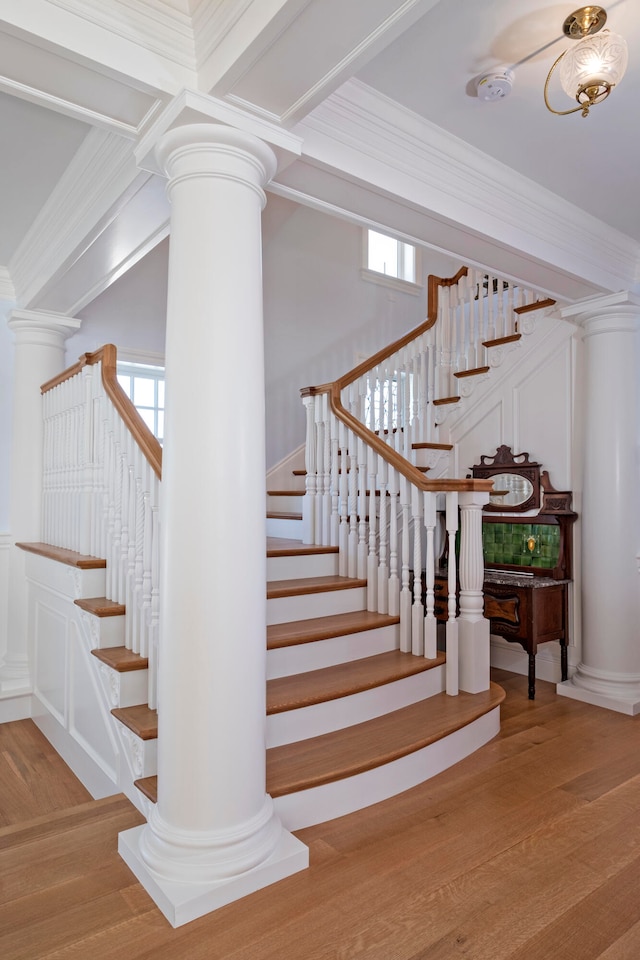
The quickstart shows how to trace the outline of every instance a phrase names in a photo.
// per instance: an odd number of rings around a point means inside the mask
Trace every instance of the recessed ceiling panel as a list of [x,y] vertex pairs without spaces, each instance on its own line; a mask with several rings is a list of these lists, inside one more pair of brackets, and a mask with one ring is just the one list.
[[0,264],[6,265],[53,189],[89,130],[86,124],[13,97],[0,94],[0,130],[4,131],[2,142],[2,176],[0,180]]
[[360,46],[391,17],[395,15],[401,5],[397,0],[368,0],[362,3],[351,3],[344,0],[317,0],[308,4],[254,64],[250,66],[229,92],[235,96],[254,104],[279,116],[284,114],[328,75],[346,58],[357,56]]

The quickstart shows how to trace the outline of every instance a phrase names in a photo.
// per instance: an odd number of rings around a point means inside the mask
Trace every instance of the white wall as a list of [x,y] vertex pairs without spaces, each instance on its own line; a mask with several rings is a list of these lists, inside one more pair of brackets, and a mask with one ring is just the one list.
[[[267,434],[267,468],[271,467],[305,441],[305,420],[299,392],[302,387],[331,381],[348,372],[364,357],[369,356],[424,320],[426,313],[426,287],[418,297],[367,281],[361,278],[362,252],[362,232],[360,227],[271,195],[264,213],[264,265]],[[430,273],[447,276],[454,274],[460,264],[442,255],[424,253],[422,269],[422,280]]]
[[[362,236],[361,228],[270,194],[263,216],[263,262],[268,469],[304,442],[305,422],[299,392],[302,387],[332,380],[350,370],[362,355],[370,355],[424,320],[426,312],[426,290],[416,296],[368,282],[361,278]],[[79,332],[67,341],[67,362],[75,362],[82,353],[94,350],[106,342],[114,342],[119,349],[164,353],[168,249],[167,239],[80,313],[83,323]],[[424,254],[422,270],[423,281],[429,272],[449,277],[461,264],[439,254]],[[238,390],[242,384],[242,361],[238,358]]]
[[8,531],[9,527],[10,464],[13,380],[14,336],[7,324],[9,314],[15,305],[13,302],[0,300],[0,533]]
[[92,352],[107,343],[114,343],[119,350],[143,351],[163,355],[165,339],[167,286],[167,270],[169,241],[165,240],[157,246],[143,259],[78,314],[82,322],[81,329],[66,342],[66,358],[69,365],[75,362],[84,352]]

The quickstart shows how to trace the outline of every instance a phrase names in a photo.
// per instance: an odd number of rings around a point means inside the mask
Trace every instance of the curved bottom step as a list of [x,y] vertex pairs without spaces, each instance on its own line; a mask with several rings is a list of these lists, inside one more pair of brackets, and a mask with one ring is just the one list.
[[[460,693],[456,698],[443,694],[348,728],[308,740],[267,750],[267,791],[273,796],[276,809],[285,829],[296,830],[342,816],[389,798],[429,779],[473,753],[500,732],[500,705],[506,696],[504,690],[492,682],[489,690],[479,694]],[[153,802],[157,797],[157,777],[150,777],[136,781],[136,786]]]

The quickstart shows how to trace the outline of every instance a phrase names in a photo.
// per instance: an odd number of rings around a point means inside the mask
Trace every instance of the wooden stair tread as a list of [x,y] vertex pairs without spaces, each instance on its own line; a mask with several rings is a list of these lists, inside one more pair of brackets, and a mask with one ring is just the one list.
[[382,627],[392,626],[399,623],[399,617],[362,610],[358,611],[271,625],[267,627],[267,649],[273,649],[348,635]]
[[384,653],[300,674],[273,679],[267,682],[267,715],[279,713],[345,697],[381,686],[432,669],[445,663],[445,655],[441,653],[432,661],[395,650]]
[[461,397],[454,396],[456,397],[452,397],[442,398],[432,401],[433,405],[436,406],[458,403]]
[[555,305],[556,300],[549,298],[543,300],[537,301],[521,306],[514,308],[513,312],[518,315],[538,310]]
[[475,368],[468,370],[455,372],[454,375],[457,378],[463,378],[478,375],[486,374],[490,370],[490,366],[483,366],[481,367]]
[[134,781],[134,786],[141,791],[143,795],[147,797],[151,802],[156,803],[157,801],[157,776],[154,775]]
[[267,537],[267,557],[327,554],[338,554],[338,546],[327,546],[311,544],[306,544],[299,540],[271,537]]
[[366,579],[347,578],[336,575],[323,576],[307,578],[299,578],[267,582],[267,598],[270,599],[295,596],[364,587],[367,583]]
[[292,470],[292,475],[295,476],[304,476],[308,475],[306,469],[296,469]]
[[484,346],[488,348],[501,345],[512,342],[515,342],[521,339],[521,334],[517,333],[519,334],[514,334],[500,338],[495,339],[482,342]]
[[281,511],[267,511],[266,515],[268,519],[302,520],[302,513],[298,513]]
[[425,449],[442,450],[449,451],[453,449],[453,444],[447,443],[425,442],[416,442],[412,444],[412,449],[416,450]]
[[295,496],[299,496],[301,497],[305,495],[306,490],[267,490],[267,495],[275,497]]
[[126,726],[142,740],[149,740],[157,738],[158,725],[158,718],[157,711],[150,709],[147,704],[140,704],[138,705],[112,709],[111,714]]
[[24,551],[32,553],[81,569],[99,569],[106,568],[106,560],[81,554],[73,551],[40,542],[20,542],[15,545]]
[[267,750],[267,792],[276,797],[306,789],[358,774],[400,758],[427,746],[465,726],[498,706],[504,699],[505,693],[497,684],[491,683],[490,690],[477,694],[460,693],[457,697],[441,694],[377,718],[321,736]]
[[105,618],[115,616],[123,616],[126,611],[125,605],[103,597],[87,598],[74,600],[74,603],[82,609],[100,618]]
[[[453,697],[441,694],[377,718],[321,736],[267,750],[267,792],[274,798],[349,777],[400,758],[427,746],[467,725],[501,704],[505,697],[504,689],[492,682],[489,690],[478,694],[461,693]],[[148,777],[135,781],[135,785],[154,803],[157,799],[157,777]]]
[[97,649],[91,651],[92,655],[111,668],[120,673],[146,669],[148,668],[148,658],[140,656],[123,646]]

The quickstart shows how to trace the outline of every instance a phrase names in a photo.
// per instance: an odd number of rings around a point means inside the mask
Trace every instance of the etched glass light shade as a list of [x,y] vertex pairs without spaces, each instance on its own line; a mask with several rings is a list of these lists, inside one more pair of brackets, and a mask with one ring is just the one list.
[[628,57],[626,41],[620,36],[605,29],[604,31],[585,37],[567,51],[560,61],[558,66],[561,84],[567,95],[582,103],[586,101],[597,102],[607,96],[611,87],[621,80],[627,67]]

